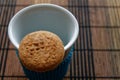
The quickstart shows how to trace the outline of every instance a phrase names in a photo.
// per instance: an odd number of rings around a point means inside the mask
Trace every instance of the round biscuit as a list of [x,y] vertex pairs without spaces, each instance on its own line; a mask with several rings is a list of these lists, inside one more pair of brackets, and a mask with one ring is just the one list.
[[63,60],[65,51],[64,50],[64,46],[62,40],[55,34],[51,32],[47,31],[35,31],[37,32],[33,32],[27,35],[22,39],[20,44],[19,47],[19,57],[21,61],[21,62],[27,69],[38,72],[43,72],[47,71],[52,70],[58,66],[62,61]]

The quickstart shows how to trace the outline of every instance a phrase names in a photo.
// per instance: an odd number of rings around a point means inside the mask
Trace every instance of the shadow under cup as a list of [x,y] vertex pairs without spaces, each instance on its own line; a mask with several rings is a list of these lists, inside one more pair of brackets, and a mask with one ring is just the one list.
[[[32,5],[25,8],[21,10],[11,19],[8,29],[8,34],[11,41],[17,49],[19,48],[19,44],[23,37],[29,33],[36,31],[43,30],[49,31],[54,33],[58,35],[61,39],[63,42],[65,47],[64,48],[66,52],[65,53],[66,56],[65,57],[63,62],[67,59],[71,57],[68,57],[70,52],[71,52],[70,49],[72,45],[73,45],[76,40],[78,36],[79,29],[78,27],[78,23],[74,16],[67,10],[65,8],[52,4],[35,4],[37,5]],[[65,65],[68,66],[68,63]],[[44,80],[43,78],[42,80]]]

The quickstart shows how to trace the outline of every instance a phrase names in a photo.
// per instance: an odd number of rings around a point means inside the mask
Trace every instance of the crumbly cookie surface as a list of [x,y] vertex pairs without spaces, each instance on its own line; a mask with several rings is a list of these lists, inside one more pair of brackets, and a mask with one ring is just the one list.
[[55,34],[51,32],[45,31],[35,31],[37,32],[33,32],[25,36],[21,42],[19,48],[19,56],[22,63],[26,68],[30,70],[39,72],[43,72],[47,71],[52,70],[58,66],[62,61],[64,57],[64,53],[65,53],[63,44],[60,38]]

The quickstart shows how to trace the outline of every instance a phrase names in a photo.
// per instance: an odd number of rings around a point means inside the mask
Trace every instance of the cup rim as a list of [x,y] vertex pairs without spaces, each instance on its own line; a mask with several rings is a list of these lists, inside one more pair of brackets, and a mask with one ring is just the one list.
[[10,40],[14,46],[18,49],[19,47],[19,45],[15,40],[12,34],[12,24],[14,20],[14,18],[21,14],[23,12],[31,8],[36,7],[41,7],[39,6],[45,7],[43,6],[53,7],[61,10],[67,13],[73,20],[75,24],[75,30],[71,40],[64,46],[65,51],[69,49],[75,42],[78,36],[79,32],[79,26],[77,20],[73,14],[71,12],[64,8],[55,4],[45,3],[41,3],[43,4],[36,4],[28,6],[22,9],[15,14],[10,21],[8,27],[8,35]]

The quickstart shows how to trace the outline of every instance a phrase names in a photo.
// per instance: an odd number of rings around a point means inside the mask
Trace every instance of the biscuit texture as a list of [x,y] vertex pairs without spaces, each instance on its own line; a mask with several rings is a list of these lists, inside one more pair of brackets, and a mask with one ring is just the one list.
[[21,62],[27,69],[38,72],[43,72],[47,71],[52,70],[58,66],[62,61],[64,57],[65,52],[64,50],[64,46],[60,38],[55,34],[51,32],[45,31],[35,31],[37,32],[33,32],[27,35],[22,39],[20,44],[19,47],[19,57],[21,61]]

